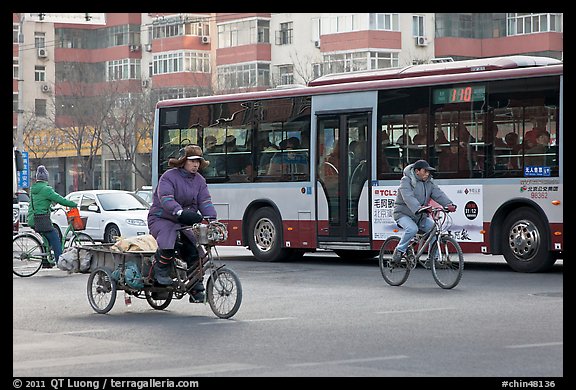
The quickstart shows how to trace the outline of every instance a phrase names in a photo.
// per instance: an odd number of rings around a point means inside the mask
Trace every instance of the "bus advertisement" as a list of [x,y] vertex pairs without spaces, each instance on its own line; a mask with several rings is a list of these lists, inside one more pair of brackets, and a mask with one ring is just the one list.
[[426,159],[436,170],[432,178],[458,205],[450,231],[466,252],[503,255],[510,267],[519,272],[542,272],[550,269],[563,252],[563,184],[562,111],[563,63],[549,57],[511,56],[409,66],[404,68],[346,73],[322,76],[303,87],[169,100],[157,102],[153,140],[153,187],[167,167],[167,162],[184,146],[191,143],[200,145],[210,166],[201,172],[206,179],[220,220],[228,225],[229,235],[227,245],[248,247],[259,261],[278,261],[322,249],[332,250],[340,256],[359,258],[375,257],[385,238],[397,231],[392,215],[396,191],[405,168],[419,159]]

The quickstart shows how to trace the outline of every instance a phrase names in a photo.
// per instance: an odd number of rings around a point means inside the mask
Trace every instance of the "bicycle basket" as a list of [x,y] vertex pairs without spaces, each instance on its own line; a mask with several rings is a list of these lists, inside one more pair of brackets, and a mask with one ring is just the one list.
[[198,223],[193,225],[192,230],[199,244],[206,245],[214,245],[222,243],[226,241],[228,235],[227,231],[227,227],[223,223],[216,221],[210,221],[208,225]]
[[66,213],[68,223],[72,225],[75,230],[85,230],[86,226],[87,218],[89,217],[81,217],[77,208],[73,208]]

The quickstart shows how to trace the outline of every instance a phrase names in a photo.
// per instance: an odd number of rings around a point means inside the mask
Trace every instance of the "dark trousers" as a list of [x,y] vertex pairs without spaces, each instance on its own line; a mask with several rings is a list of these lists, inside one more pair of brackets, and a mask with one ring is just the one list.
[[54,258],[56,263],[57,263],[59,258],[62,253],[61,241],[57,232],[55,229],[50,230],[52,231],[42,233],[47,239],[50,245],[50,246],[54,253]]

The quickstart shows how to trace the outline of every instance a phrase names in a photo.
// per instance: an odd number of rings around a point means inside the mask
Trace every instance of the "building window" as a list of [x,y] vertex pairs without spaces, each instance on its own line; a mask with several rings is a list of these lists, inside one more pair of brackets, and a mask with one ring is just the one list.
[[279,45],[283,45],[292,44],[293,42],[293,24],[292,22],[289,22],[285,23],[281,23],[280,26],[280,30],[276,32],[276,44]]
[[320,21],[321,25],[321,34],[328,34],[346,32],[356,31],[360,29],[359,20],[359,14],[336,14],[336,15],[327,17],[323,17]]
[[422,15],[413,15],[412,19],[413,21],[412,26],[413,36],[416,37],[422,37],[426,36],[425,29],[425,17]]
[[221,48],[233,47],[257,43],[269,43],[269,28],[270,21],[261,19],[252,19],[218,25],[218,47]]
[[13,43],[19,43],[19,24],[13,24]]
[[372,30],[398,31],[400,31],[399,22],[399,14],[372,13],[369,13],[369,29]]
[[19,75],[19,63],[18,59],[13,59],[13,79],[18,79]]
[[[369,52],[359,52],[332,54],[324,55],[322,69],[322,74],[327,74],[331,73],[359,71],[377,69],[385,69],[399,66],[398,53],[396,52],[379,52],[371,51]],[[315,73],[315,77],[320,76]]]
[[207,18],[197,18],[199,17],[190,18],[186,16],[179,16],[167,18],[162,17],[155,20],[152,27],[152,39],[158,39],[177,36],[209,36],[209,26]]
[[46,117],[47,113],[46,106],[47,108],[47,103],[45,99],[35,99],[35,115],[39,117]]
[[13,92],[13,112],[18,112],[18,94],[17,92]]
[[282,65],[278,66],[279,78],[279,85],[287,85],[294,84],[294,82],[293,65],[289,64],[287,65]]
[[397,52],[370,52],[369,55],[370,61],[370,65],[369,69],[379,69],[394,68],[399,66],[399,57]]
[[179,52],[165,53],[154,56],[152,66],[153,75],[183,72],[191,72],[210,73],[210,53],[203,51],[181,51]]
[[528,34],[542,32],[548,32],[553,31],[558,32],[562,31],[561,14],[544,14],[522,13],[508,13],[507,16],[508,36]]
[[107,62],[107,70],[106,79],[107,81],[120,80],[136,79],[140,79],[140,73],[141,59],[123,59],[121,60],[113,60]]
[[39,65],[35,66],[35,81],[39,81],[42,82],[46,81],[46,71],[45,66],[37,66]]
[[223,91],[228,90],[235,90],[241,88],[270,87],[270,66],[266,63],[250,63],[246,64],[241,64],[218,67],[218,89]]
[[34,38],[35,48],[45,48],[45,33],[43,32],[35,32],[34,34]]

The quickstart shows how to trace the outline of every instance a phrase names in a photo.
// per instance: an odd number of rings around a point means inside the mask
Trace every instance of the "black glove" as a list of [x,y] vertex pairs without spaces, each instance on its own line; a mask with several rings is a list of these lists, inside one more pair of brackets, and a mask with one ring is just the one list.
[[191,210],[183,210],[181,214],[177,217],[178,222],[179,222],[186,225],[192,225],[201,221],[202,221],[203,217],[198,213]]

